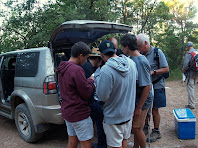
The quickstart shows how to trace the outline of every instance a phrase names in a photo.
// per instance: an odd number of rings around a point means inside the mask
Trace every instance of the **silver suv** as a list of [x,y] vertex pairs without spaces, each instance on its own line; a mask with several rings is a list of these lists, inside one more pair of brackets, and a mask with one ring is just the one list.
[[1,75],[0,84],[0,114],[6,117],[14,120],[21,137],[27,142],[36,142],[42,135],[42,133],[48,129],[50,123],[55,124],[64,124],[64,121],[61,115],[61,98],[59,93],[57,75],[55,71],[61,61],[67,61],[70,57],[71,48],[73,44],[79,41],[82,41],[90,45],[102,36],[112,33],[128,33],[132,28],[126,25],[114,23],[98,21],[74,20],[76,21],[69,21],[62,24],[54,30],[49,42],[49,47],[35,48],[31,49],[21,50],[0,54],[0,77]]

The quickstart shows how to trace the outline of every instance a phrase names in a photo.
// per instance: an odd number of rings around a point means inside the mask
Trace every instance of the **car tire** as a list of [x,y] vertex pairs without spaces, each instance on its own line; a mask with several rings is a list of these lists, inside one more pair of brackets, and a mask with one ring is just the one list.
[[22,103],[24,104],[20,104],[16,107],[15,112],[15,122],[17,129],[19,133],[22,138],[23,139],[27,142],[31,143],[35,142],[41,138],[42,137],[42,133],[36,133],[34,128],[31,116],[29,111],[26,105],[26,104]]

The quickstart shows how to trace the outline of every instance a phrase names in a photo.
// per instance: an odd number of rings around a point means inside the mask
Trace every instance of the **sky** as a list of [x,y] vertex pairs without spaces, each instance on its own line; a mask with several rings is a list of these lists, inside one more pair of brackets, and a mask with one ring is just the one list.
[[[4,3],[8,0],[0,0],[0,9],[6,9],[6,8],[2,6],[2,3]],[[198,23],[198,11],[196,14],[196,17],[191,20],[195,23]],[[43,2],[43,4],[48,2],[48,0],[39,0],[40,4],[42,4]],[[198,10],[198,1],[198,0],[194,0],[194,6],[196,6]],[[2,24],[3,18],[0,17],[0,26]],[[54,2],[57,0],[52,0],[50,1]],[[23,1],[21,0],[15,0],[18,1]],[[179,0],[182,1],[186,1],[184,0]]]
[[[193,20],[193,22],[198,23],[198,13],[197,11],[196,16]],[[198,0],[194,0],[194,5],[198,10]]]

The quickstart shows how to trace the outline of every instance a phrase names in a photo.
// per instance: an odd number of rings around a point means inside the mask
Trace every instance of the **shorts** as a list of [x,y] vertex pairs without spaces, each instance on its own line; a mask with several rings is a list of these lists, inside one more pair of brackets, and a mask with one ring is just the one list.
[[132,125],[132,120],[130,120],[130,121],[124,124],[120,125],[110,124],[106,124],[104,121],[103,124],[104,131],[106,135],[107,145],[111,146],[112,147],[121,147],[122,145],[122,141],[126,139],[129,139],[130,137]]
[[145,124],[145,120],[148,110],[149,109],[145,110],[142,110],[142,111],[139,117],[133,116],[132,127],[133,128],[143,128],[144,124]]
[[154,89],[154,95],[153,108],[157,108],[166,107],[166,99],[165,88],[160,88],[162,89]]
[[68,135],[71,136],[77,136],[78,140],[81,141],[86,141],[93,138],[94,134],[93,125],[93,123],[90,117],[87,117],[89,118],[76,122],[74,122],[72,123],[65,120],[67,128]]

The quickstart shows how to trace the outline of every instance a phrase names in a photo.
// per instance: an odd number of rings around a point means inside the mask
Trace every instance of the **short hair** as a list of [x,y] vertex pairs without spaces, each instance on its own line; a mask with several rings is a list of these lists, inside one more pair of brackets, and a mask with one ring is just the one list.
[[189,41],[190,42],[187,42],[186,46],[189,47],[193,47],[193,42]]
[[129,34],[124,34],[126,35],[122,36],[120,41],[121,45],[125,47],[128,46],[129,49],[133,51],[136,50],[137,50],[138,46],[137,45],[137,39],[135,35]]
[[138,37],[140,41],[143,45],[145,42],[146,41],[150,46],[150,41],[148,36],[146,34],[140,33],[142,34],[138,34],[137,37],[137,39]]
[[71,51],[71,56],[76,58],[77,57],[81,54],[84,56],[85,56],[91,53],[91,50],[89,46],[85,43],[81,41],[76,43],[72,46]]

